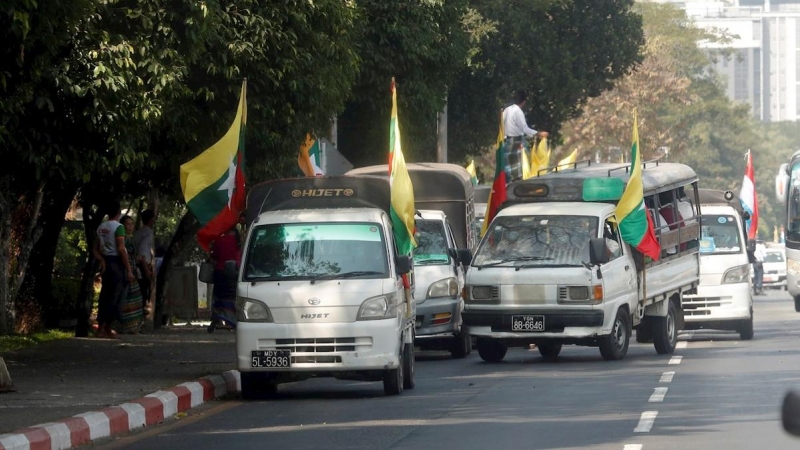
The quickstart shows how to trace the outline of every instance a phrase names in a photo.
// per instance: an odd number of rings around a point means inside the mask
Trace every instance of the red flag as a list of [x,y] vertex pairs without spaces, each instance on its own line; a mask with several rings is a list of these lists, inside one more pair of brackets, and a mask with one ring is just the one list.
[[746,169],[740,193],[740,200],[744,209],[750,214],[750,218],[747,222],[748,239],[756,239],[758,232],[758,203],[756,193],[754,170],[752,159],[752,155],[749,150],[746,155]]
[[496,215],[500,207],[507,199],[506,184],[505,160],[503,143],[504,137],[504,130],[502,117],[501,117],[495,155],[495,174],[491,192],[490,193],[484,218],[481,231],[481,237],[483,237],[488,229],[490,223]]

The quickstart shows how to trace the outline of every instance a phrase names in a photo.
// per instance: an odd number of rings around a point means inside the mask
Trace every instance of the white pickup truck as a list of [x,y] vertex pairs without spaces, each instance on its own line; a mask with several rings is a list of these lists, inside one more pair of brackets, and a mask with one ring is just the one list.
[[640,341],[652,341],[659,354],[673,353],[682,324],[681,296],[696,290],[699,280],[698,240],[699,228],[698,216],[697,178],[694,170],[682,164],[644,163],[643,175],[645,202],[656,224],[656,234],[662,248],[662,258],[653,262],[620,240],[616,224],[615,205],[621,196],[629,175],[628,165],[594,164],[584,161],[562,170],[510,184],[507,188],[507,199],[482,238],[467,274],[464,319],[477,341],[478,354],[488,363],[503,360],[509,346],[536,344],[542,356],[552,358],[558,356],[564,344],[598,346],[604,359],[617,360],[626,356],[633,328]]

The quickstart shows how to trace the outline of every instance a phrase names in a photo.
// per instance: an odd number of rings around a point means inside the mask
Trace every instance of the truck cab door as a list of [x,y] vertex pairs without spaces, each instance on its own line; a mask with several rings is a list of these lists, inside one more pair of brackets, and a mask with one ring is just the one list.
[[[609,261],[601,266],[600,270],[603,278],[604,296],[606,301],[616,300],[625,303],[630,303],[632,299],[637,297],[638,285],[636,275],[636,269],[630,254],[631,250],[620,238],[616,225],[610,217],[605,220],[603,233],[609,252]],[[631,313],[635,314],[635,305],[631,304]]]

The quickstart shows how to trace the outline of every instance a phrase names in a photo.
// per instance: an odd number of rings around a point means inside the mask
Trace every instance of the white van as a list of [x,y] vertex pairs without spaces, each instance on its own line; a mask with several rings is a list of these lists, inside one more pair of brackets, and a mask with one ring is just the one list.
[[785,247],[776,244],[766,246],[766,256],[763,263],[763,281],[762,286],[765,288],[777,288],[783,290],[787,290],[787,268]]
[[255,186],[248,195],[247,208],[248,229],[238,281],[236,303],[238,322],[236,330],[237,366],[241,374],[241,397],[248,399],[274,395],[279,383],[324,376],[350,380],[382,381],[386,395],[395,395],[414,387],[414,320],[416,307],[401,279],[401,274],[411,272],[411,257],[396,253],[389,211],[390,191],[387,180],[375,178],[322,177],[271,181]]
[[[626,356],[633,327],[651,338],[658,353],[674,352],[678,330],[682,327],[681,296],[694,291],[699,281],[698,245],[699,225],[694,217],[670,221],[657,232],[663,251],[660,261],[648,261],[620,240],[616,227],[615,205],[621,196],[628,178],[629,165],[597,164],[583,160],[570,168],[510,184],[507,188],[507,201],[488,227],[467,273],[464,319],[477,341],[478,352],[484,361],[495,362],[503,359],[509,346],[536,344],[542,357],[557,357],[564,344],[598,346],[603,357],[612,361]],[[686,165],[646,163],[643,172],[645,203],[664,212],[669,208],[679,210],[687,192],[692,205],[696,205],[696,173]]]
[[700,258],[700,283],[695,294],[687,294],[683,296],[682,305],[684,311],[685,329],[713,329],[732,330],[738,332],[741,338],[748,340],[753,338],[753,304],[750,274],[750,259],[747,253],[747,243],[744,214],[739,198],[731,191],[724,191],[700,189],[699,194],[703,214],[701,223]]

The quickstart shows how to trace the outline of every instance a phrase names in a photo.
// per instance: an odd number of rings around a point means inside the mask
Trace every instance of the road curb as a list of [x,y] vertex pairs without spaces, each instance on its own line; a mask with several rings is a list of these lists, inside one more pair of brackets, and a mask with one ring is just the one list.
[[95,440],[123,434],[139,428],[160,424],[164,419],[198,406],[208,401],[239,392],[241,384],[239,372],[235,369],[218,375],[212,375],[193,382],[183,383],[170,389],[155,392],[139,399],[97,411],[79,414],[61,421],[37,425],[10,433],[0,435],[0,450],[61,450],[74,448]]

